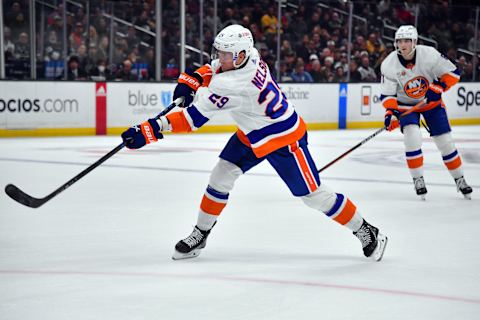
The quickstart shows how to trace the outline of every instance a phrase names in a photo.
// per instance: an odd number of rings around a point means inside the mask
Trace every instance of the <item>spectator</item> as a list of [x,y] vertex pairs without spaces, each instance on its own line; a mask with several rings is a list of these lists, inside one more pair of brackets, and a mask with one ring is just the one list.
[[306,66],[305,65],[305,70],[309,72],[312,70],[312,65],[315,60],[319,60],[319,59],[318,55],[314,54],[313,54],[309,56],[308,62]]
[[277,31],[277,27],[278,21],[274,11],[274,7],[273,6],[269,6],[267,10],[267,12],[261,19],[262,30],[263,32],[267,37],[270,36],[276,35]]
[[290,74],[292,73],[290,72],[289,72],[287,64],[285,62],[281,62],[280,65],[280,76],[279,81],[284,83],[288,83],[293,82],[293,80]]
[[90,73],[90,79],[96,81],[103,81],[110,80],[112,79],[112,75],[110,70],[109,69],[106,64],[106,61],[102,59],[99,59],[96,66]]
[[312,69],[310,72],[314,82],[317,83],[321,82],[325,82],[325,77],[324,79],[322,71],[321,69],[322,67],[319,60],[318,59],[314,59],[311,63],[311,67]]
[[137,78],[132,72],[132,63],[131,61],[127,59],[128,60],[123,61],[122,67],[117,73],[115,78],[116,80],[129,81],[133,81],[137,80]]
[[73,52],[77,52],[79,47],[82,45],[85,45],[85,41],[84,30],[83,24],[80,22],[75,23],[75,27],[74,31],[70,34],[69,38],[70,50]]
[[377,57],[382,53],[384,52],[386,48],[385,47],[383,43],[378,39],[376,34],[374,33],[370,33],[370,34],[367,41],[366,42],[366,48],[370,56],[374,56]]
[[176,79],[179,75],[179,70],[177,65],[174,59],[173,58],[169,60],[164,71],[164,78]]
[[18,40],[15,44],[14,55],[15,59],[20,60],[26,60],[30,58],[30,54],[29,37],[27,33],[23,32],[19,34]]
[[467,82],[471,82],[476,80],[474,79],[473,78],[473,65],[471,62],[467,62],[463,70],[461,77],[462,81]]
[[22,10],[20,2],[14,1],[11,6],[9,11],[5,11],[5,25],[11,28],[13,38],[17,37],[22,33],[26,32],[28,30],[28,26],[25,19],[25,14]]
[[347,81],[347,77],[343,68],[342,64],[339,62],[337,62],[334,67],[335,72],[333,80],[335,82],[345,82]]
[[53,60],[57,60],[61,57],[62,49],[61,43],[58,40],[58,36],[56,32],[57,31],[52,30],[48,32],[48,36],[44,46],[44,60],[47,61]]
[[67,65],[68,69],[67,70],[67,80],[86,80],[86,73],[84,69],[80,68],[80,65],[79,60],[77,56],[71,56],[68,61]]
[[328,82],[329,82],[333,81],[334,74],[333,71],[334,58],[330,56],[326,56],[328,57],[325,57],[323,66],[322,66],[321,70],[323,81]]
[[471,37],[468,43],[468,50],[472,51],[473,52],[480,52],[480,31],[479,33],[478,31],[476,40],[475,41],[475,36]]
[[10,53],[8,54],[13,55],[15,51],[15,45],[12,40],[12,37],[11,30],[9,27],[5,27],[4,30],[4,51]]
[[224,21],[222,24],[222,28],[224,28],[230,25],[237,24],[238,24],[238,22],[234,17],[234,11],[232,8],[228,7],[227,7],[224,12],[225,16]]
[[312,77],[308,72],[304,70],[304,63],[299,61],[295,66],[295,70],[291,73],[291,77],[293,80],[293,82],[300,83],[310,83],[314,82]]
[[358,83],[362,81],[362,76],[358,69],[358,64],[356,60],[354,59],[352,59],[350,63],[350,82],[354,83]]
[[377,77],[373,68],[371,66],[370,68],[370,63],[368,55],[363,55],[361,58],[361,64],[358,70],[360,72],[361,76],[361,80],[364,82],[375,82],[377,81]]

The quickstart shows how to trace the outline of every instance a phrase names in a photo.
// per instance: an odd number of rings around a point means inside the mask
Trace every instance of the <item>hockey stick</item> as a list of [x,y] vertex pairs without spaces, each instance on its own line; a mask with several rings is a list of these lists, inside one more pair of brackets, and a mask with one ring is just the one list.
[[[319,168],[318,173],[320,173],[352,152],[367,142],[381,133],[386,130],[385,126],[376,131],[372,134],[339,156],[320,169]],[[423,100],[422,100],[410,109],[404,112],[400,117],[400,118],[420,109],[423,109],[428,110],[434,104],[425,104]]]
[[[124,144],[123,142],[117,146],[105,155],[74,177],[51,193],[43,198],[36,198],[29,195],[24,192],[14,185],[13,184],[9,184],[5,187],[5,191],[8,196],[19,203],[32,208],[37,208],[41,206],[47,202],[60,193],[68,188],[108,159],[124,148]],[[156,118],[166,115],[169,112],[174,108],[179,105],[183,102],[183,98],[178,98],[171,104],[160,113]]]

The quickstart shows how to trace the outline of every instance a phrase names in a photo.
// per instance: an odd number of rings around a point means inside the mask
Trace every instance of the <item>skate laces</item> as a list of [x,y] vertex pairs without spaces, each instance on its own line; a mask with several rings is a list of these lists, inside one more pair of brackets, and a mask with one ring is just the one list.
[[372,244],[372,233],[370,229],[367,225],[362,225],[360,229],[355,233],[355,236],[361,241],[362,245],[363,249],[364,248],[370,244],[371,242]]
[[[417,177],[419,178],[414,178],[414,183],[415,189],[418,189],[416,190],[423,188],[425,188],[425,183],[423,177]],[[458,182],[457,185],[458,187]]]
[[465,177],[461,177],[455,180],[457,188],[457,191],[460,191],[469,187],[467,184],[465,179],[463,178]]
[[195,227],[192,233],[186,238],[182,240],[185,243],[191,248],[195,246],[201,242],[203,240],[204,236],[202,232],[196,227]]

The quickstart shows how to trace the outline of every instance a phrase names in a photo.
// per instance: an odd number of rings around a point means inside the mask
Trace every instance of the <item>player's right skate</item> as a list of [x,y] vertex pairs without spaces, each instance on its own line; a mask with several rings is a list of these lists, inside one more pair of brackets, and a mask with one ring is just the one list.
[[416,178],[415,177],[413,178],[414,186],[416,193],[416,194],[420,196],[422,200],[425,200],[425,194],[427,194],[427,191],[423,176]]
[[360,240],[362,244],[364,255],[369,258],[371,258],[376,261],[380,261],[382,258],[388,241],[387,237],[379,232],[378,228],[374,227],[364,220],[361,226],[357,231],[352,233]]
[[200,253],[202,249],[206,246],[206,242],[209,234],[210,234],[211,229],[206,231],[202,230],[195,226],[191,234],[186,238],[178,242],[175,247],[175,251],[172,257],[173,260],[187,259],[197,257]]
[[462,175],[462,177],[455,179],[455,182],[457,187],[457,191],[462,193],[466,199],[472,200],[471,199],[471,194],[473,191],[471,187],[467,184],[465,179]]

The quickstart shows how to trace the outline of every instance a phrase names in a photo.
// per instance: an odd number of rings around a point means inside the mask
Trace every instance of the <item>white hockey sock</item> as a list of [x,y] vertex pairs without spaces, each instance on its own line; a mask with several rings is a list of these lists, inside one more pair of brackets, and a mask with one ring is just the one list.
[[409,170],[412,177],[417,178],[423,176],[423,153],[421,149],[422,143],[422,138],[419,126],[415,125],[408,125],[403,128],[404,138],[405,152],[407,164]]
[[454,143],[450,132],[433,137],[435,143],[442,156],[443,161],[449,172],[454,179],[457,179],[463,176],[462,162],[460,155],[457,150]]
[[210,230],[213,226],[217,220],[218,216],[216,215],[212,215],[204,212],[200,210],[198,214],[197,223],[197,227],[202,230],[205,231]]

